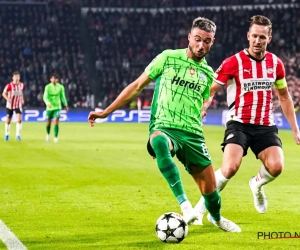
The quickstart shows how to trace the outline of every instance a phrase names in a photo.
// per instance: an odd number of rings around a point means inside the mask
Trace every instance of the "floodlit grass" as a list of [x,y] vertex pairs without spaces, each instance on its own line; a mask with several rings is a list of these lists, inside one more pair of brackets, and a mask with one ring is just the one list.
[[[252,195],[248,186],[248,179],[256,174],[261,164],[250,151],[245,157],[240,170],[222,193],[222,214],[241,226],[243,233],[224,233],[211,225],[204,219],[205,226],[190,226],[188,235],[182,243],[175,245],[161,243],[155,235],[154,226],[158,217],[165,212],[170,211],[180,212],[176,201],[159,171],[154,160],[147,154],[146,145],[148,135],[147,124],[97,124],[93,129],[86,123],[62,123],[60,127],[60,143],[45,142],[45,123],[24,123],[22,134],[23,142],[17,142],[14,138],[14,124],[11,129],[12,133],[10,142],[0,141],[1,152],[0,159],[0,186],[1,190],[0,201],[0,218],[23,243],[29,249],[153,249],[261,249],[300,249],[300,239],[288,239],[266,240],[258,239],[258,232],[300,232],[299,220],[300,216],[299,208],[300,198],[299,179],[300,181],[299,158],[300,148],[294,144],[290,131],[280,131],[285,153],[285,170],[279,178],[265,187],[270,207],[265,215],[258,214],[253,206]],[[216,169],[221,165],[222,153],[219,146],[223,137],[224,127],[205,126],[206,141]],[[192,179],[178,162],[186,192],[192,203],[196,204],[200,195]],[[0,249],[5,249],[4,245],[0,242]]]

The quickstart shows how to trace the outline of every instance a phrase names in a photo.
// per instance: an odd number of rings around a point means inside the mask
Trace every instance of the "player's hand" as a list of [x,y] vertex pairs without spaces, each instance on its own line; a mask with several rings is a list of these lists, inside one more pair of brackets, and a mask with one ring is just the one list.
[[294,132],[293,130],[293,137],[297,145],[300,145],[300,132],[298,131]]
[[51,104],[47,104],[47,107],[50,108],[51,108]]
[[206,111],[202,111],[201,114],[202,118],[206,117],[207,113]]
[[90,111],[88,118],[88,122],[89,122],[91,127],[93,127],[95,124],[95,120],[98,118],[105,118],[109,115],[107,114],[103,111],[98,112],[92,111],[91,113]]
[[70,111],[69,110],[68,106],[65,106],[65,107],[66,112]]

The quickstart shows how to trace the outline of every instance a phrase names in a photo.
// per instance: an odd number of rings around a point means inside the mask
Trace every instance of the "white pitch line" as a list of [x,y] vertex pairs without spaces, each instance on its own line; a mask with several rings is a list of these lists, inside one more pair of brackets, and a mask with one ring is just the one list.
[[27,249],[22,243],[14,234],[5,224],[1,219],[0,221],[0,238],[6,246],[8,250],[27,250]]

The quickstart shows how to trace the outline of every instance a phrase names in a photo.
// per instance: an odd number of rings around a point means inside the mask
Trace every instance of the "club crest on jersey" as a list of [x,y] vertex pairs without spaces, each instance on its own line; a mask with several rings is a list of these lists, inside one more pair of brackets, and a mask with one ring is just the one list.
[[207,77],[206,77],[205,73],[201,72],[200,73],[199,79],[204,81],[205,83],[207,81]]
[[270,74],[274,73],[274,69],[272,68],[268,68],[267,71],[268,74]]
[[190,74],[193,75],[195,74],[195,69],[191,68],[190,69]]

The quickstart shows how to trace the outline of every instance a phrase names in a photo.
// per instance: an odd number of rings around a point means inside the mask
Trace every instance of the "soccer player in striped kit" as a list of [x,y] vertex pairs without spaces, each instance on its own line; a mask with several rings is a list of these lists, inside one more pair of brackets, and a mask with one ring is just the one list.
[[15,112],[17,120],[16,127],[16,139],[21,142],[21,137],[20,135],[22,127],[22,107],[24,104],[24,99],[23,95],[24,85],[20,80],[20,73],[16,71],[12,73],[12,82],[8,83],[4,89],[2,95],[6,100],[7,102],[6,107],[7,113],[7,117],[5,125],[5,141],[9,141],[10,127],[11,119],[13,115],[14,111]]
[[[206,115],[205,111],[210,104],[216,91],[222,86],[226,84],[227,90],[227,100],[229,108],[224,139],[222,144],[224,152],[222,166],[215,173],[218,191],[224,189],[227,183],[237,172],[242,162],[242,157],[246,155],[249,146],[256,156],[263,164],[255,177],[250,178],[249,183],[254,199],[254,206],[259,213],[265,213],[268,205],[263,186],[264,185],[276,179],[282,171],[284,166],[284,158],[281,141],[278,135],[278,130],[275,124],[273,114],[272,89],[274,86],[278,94],[282,110],[291,127],[294,140],[298,146],[300,143],[300,135],[294,109],[293,101],[288,91],[287,84],[285,77],[285,69],[283,63],[276,55],[266,51],[267,45],[271,42],[272,36],[272,22],[266,17],[258,15],[252,17],[247,37],[249,41],[249,47],[224,60],[222,64],[216,72],[214,76],[214,82],[211,87],[210,97],[207,103],[203,107],[202,117]],[[204,200],[202,197],[194,209],[199,212],[198,224],[202,224],[202,217],[206,210],[204,206]]]

